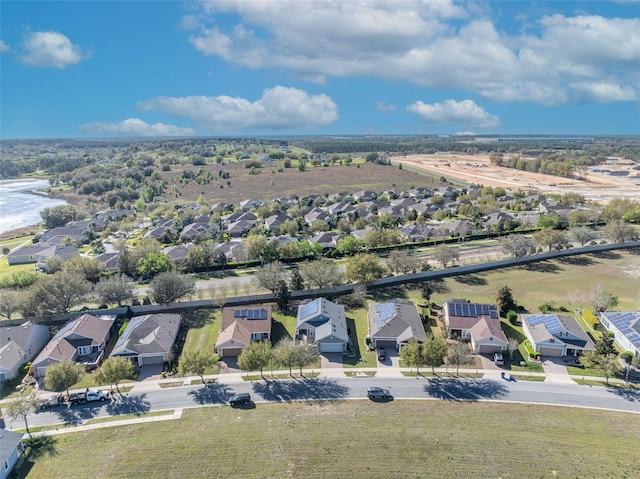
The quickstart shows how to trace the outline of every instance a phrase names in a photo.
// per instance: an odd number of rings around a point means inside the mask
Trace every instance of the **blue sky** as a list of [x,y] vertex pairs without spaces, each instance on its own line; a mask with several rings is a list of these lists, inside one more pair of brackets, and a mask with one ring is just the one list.
[[505,2],[306,0],[220,1],[93,1],[0,1],[0,138],[13,138],[331,134],[452,134],[470,132],[485,134],[575,134],[640,135],[640,1]]

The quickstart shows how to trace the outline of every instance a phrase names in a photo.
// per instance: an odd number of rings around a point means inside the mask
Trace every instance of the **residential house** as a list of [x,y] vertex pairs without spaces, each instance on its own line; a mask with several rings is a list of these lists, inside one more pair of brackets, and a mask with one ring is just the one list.
[[182,231],[180,235],[181,241],[186,242],[193,241],[198,238],[210,238],[216,236],[220,231],[220,225],[208,223],[195,222],[185,226]]
[[640,358],[640,311],[632,312],[620,312],[607,311],[599,313],[599,319],[602,326],[608,331],[612,331],[614,335],[614,339],[623,350],[632,352],[636,358]]
[[242,211],[247,212],[252,209],[257,208],[263,205],[263,202],[259,200],[251,199],[242,200],[239,204]]
[[335,249],[337,246],[337,242],[346,235],[339,233],[335,233],[321,232],[314,235],[309,238],[309,242],[313,244],[317,244],[323,247],[323,249]]
[[280,227],[286,222],[291,221],[292,217],[282,213],[270,216],[264,219],[267,230],[271,231]]
[[221,331],[216,342],[216,352],[221,358],[228,357],[235,357],[240,355],[243,349],[247,347],[252,341],[268,341],[271,339],[272,317],[271,305],[262,305],[249,308],[242,307],[234,308],[224,308],[222,314],[222,320]]
[[171,360],[172,349],[180,328],[181,318],[180,314],[161,314],[151,314],[132,318],[115,345],[110,357],[123,357],[131,359],[139,367],[167,362]]
[[571,316],[552,314],[522,314],[522,320],[523,330],[535,351],[539,352],[543,356],[561,357],[566,356],[577,356],[586,351],[594,350],[595,346],[593,342],[575,319]]
[[172,219],[164,219],[159,221],[157,225],[150,228],[144,233],[143,238],[152,238],[160,240],[164,236],[167,234],[176,234],[178,230],[175,226],[175,221]]
[[195,245],[192,243],[186,243],[188,244],[168,246],[162,249],[162,251],[169,259],[174,265],[181,267],[187,265],[187,257],[188,253]]
[[216,248],[223,253],[227,259],[228,262],[233,262],[246,261],[247,257],[246,255],[245,244],[242,240],[234,240],[227,242],[217,243]]
[[106,252],[96,256],[96,260],[97,259],[101,261],[105,264],[105,271],[112,272],[119,271],[119,251],[112,251],[110,252]]
[[416,338],[419,342],[423,342],[426,338],[426,333],[419,313],[415,304],[406,301],[396,300],[395,301],[384,303],[371,303],[369,307],[368,318],[368,335],[374,348],[381,347],[392,348],[398,351],[409,342],[410,338]]
[[349,336],[346,321],[346,315],[344,306],[332,302],[324,298],[318,298],[299,306],[297,314],[295,339],[298,341],[305,341],[311,343],[316,344],[319,352],[346,352],[349,341]]
[[452,237],[459,237],[471,235],[475,232],[475,226],[470,221],[466,220],[456,220],[454,221],[448,221],[442,223],[441,227],[449,231]]
[[324,221],[330,223],[332,219],[330,215],[320,208],[314,207],[304,216],[305,221],[310,225],[317,221]]
[[94,214],[94,218],[97,220],[105,223],[111,221],[118,221],[126,217],[134,215],[134,211],[127,209],[116,209],[114,210],[109,210],[98,212]]
[[32,321],[28,321],[19,325],[0,328],[0,383],[11,380],[17,376],[22,365],[33,359],[47,343],[50,337],[49,328],[41,324],[37,324]]
[[7,479],[11,476],[13,469],[24,451],[24,446],[22,442],[23,434],[4,429],[0,429],[0,479]]
[[105,347],[110,337],[112,328],[115,321],[115,316],[94,316],[90,314],[83,315],[67,322],[45,347],[31,364],[36,378],[44,377],[46,371],[51,365],[56,364],[66,359],[77,362],[81,362],[90,367],[98,364],[102,358]]
[[39,264],[43,264],[48,258],[56,255],[66,259],[79,255],[76,246],[63,246],[46,242],[40,242],[35,244],[20,246],[9,252],[7,259],[9,265],[34,263]]
[[82,240],[86,231],[99,232],[103,231],[105,223],[95,219],[90,220],[84,220],[71,222],[65,225],[46,230],[38,235],[38,239],[42,242],[49,242],[53,237],[70,238],[73,240]]
[[255,222],[251,221],[241,220],[239,221],[233,222],[226,225],[227,229],[227,233],[233,238],[239,238],[247,234],[253,227]]
[[233,223],[239,221],[245,221],[249,222],[254,223],[258,220],[257,216],[253,213],[249,212],[245,212],[239,211],[241,212],[234,212],[221,218],[227,224]]
[[450,338],[470,342],[472,350],[478,354],[490,354],[507,350],[508,340],[501,327],[497,306],[492,304],[471,303],[463,300],[447,300],[443,305],[443,318],[448,330]]
[[377,193],[373,191],[367,190],[362,190],[357,192],[353,193],[353,197],[355,201],[360,202],[372,201],[376,199],[377,197]]

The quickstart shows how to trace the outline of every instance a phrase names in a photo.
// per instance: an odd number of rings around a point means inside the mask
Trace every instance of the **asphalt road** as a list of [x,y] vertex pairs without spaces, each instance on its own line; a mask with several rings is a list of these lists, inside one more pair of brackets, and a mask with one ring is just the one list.
[[[512,402],[615,410],[640,414],[640,391],[615,388],[596,387],[526,381],[511,382],[503,380],[458,378],[368,378],[320,378],[297,380],[258,381],[226,384],[220,381],[205,387],[201,385],[149,390],[138,394],[132,393],[121,401],[54,408],[32,414],[28,419],[30,426],[52,425],[62,423],[81,423],[91,418],[214,405],[225,405],[229,396],[237,392],[249,392],[257,405],[264,402],[284,402],[300,400],[326,400],[365,399],[368,386],[377,386],[389,389],[395,399],[423,399],[473,402],[478,401]],[[24,421],[13,421],[6,419],[8,429],[24,428]]]

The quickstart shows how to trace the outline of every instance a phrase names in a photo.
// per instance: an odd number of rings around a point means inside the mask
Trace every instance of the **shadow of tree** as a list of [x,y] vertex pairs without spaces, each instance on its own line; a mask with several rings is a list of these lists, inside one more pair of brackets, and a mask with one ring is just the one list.
[[23,440],[26,447],[30,447],[29,458],[36,459],[44,455],[54,456],[58,454],[56,447],[56,440],[55,436],[41,436],[30,439]]
[[227,401],[230,394],[228,386],[220,383],[214,383],[191,391],[188,394],[192,396],[195,402],[202,405],[209,404],[226,404]]
[[435,377],[429,379],[423,390],[431,397],[444,400],[465,401],[476,401],[486,399],[498,399],[506,396],[507,392],[506,386],[500,382],[494,380],[457,378],[453,379]]
[[398,298],[408,298],[407,292],[405,288],[401,286],[388,287],[388,288],[379,289],[370,292],[369,296],[373,301],[382,302],[386,302],[391,301]]
[[111,415],[141,414],[148,412],[150,409],[150,403],[146,398],[146,394],[139,394],[141,395],[129,396],[123,396],[121,399],[114,401],[107,405],[106,410]]
[[630,402],[640,402],[640,390],[624,388],[622,387],[607,387],[607,391],[608,391]]
[[87,404],[75,405],[68,407],[64,407],[56,411],[57,415],[65,424],[78,424],[86,420],[96,417],[98,412],[104,404],[100,403],[100,406],[88,402]]
[[272,324],[272,344],[276,344],[282,339],[286,338],[291,340],[291,336],[286,328],[283,323],[273,319]]
[[329,400],[342,399],[347,397],[349,392],[349,388],[339,384],[334,379],[320,378],[304,378],[299,380],[271,381],[267,381],[259,383],[254,383],[253,388],[254,392],[258,394],[268,401],[284,402],[298,400]]
[[487,280],[477,275],[469,275],[457,276],[454,278],[456,282],[472,286],[483,286],[487,284]]
[[193,328],[200,328],[213,321],[212,315],[210,310],[198,310],[196,311],[190,311],[182,313],[182,321],[185,326],[190,329]]
[[621,259],[622,255],[614,251],[599,251],[601,252],[597,252],[591,253],[592,256],[596,258],[610,260],[614,260]]
[[528,271],[546,273],[558,273],[563,270],[557,265],[551,262],[542,261],[542,262],[531,263],[525,266]]
[[586,255],[581,255],[577,256],[570,256],[566,257],[558,258],[558,261],[564,264],[575,266],[588,266],[593,265],[596,263],[593,259]]

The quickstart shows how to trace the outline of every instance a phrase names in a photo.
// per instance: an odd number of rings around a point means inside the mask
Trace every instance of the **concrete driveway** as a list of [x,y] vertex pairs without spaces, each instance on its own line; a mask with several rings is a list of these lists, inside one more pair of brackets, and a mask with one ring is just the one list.
[[321,362],[321,369],[342,369],[343,366],[342,361],[342,353],[329,353],[325,352],[320,354]]
[[568,372],[566,368],[566,364],[562,358],[554,357],[542,357],[542,364],[546,376],[545,382],[550,382],[568,384],[575,384]]

